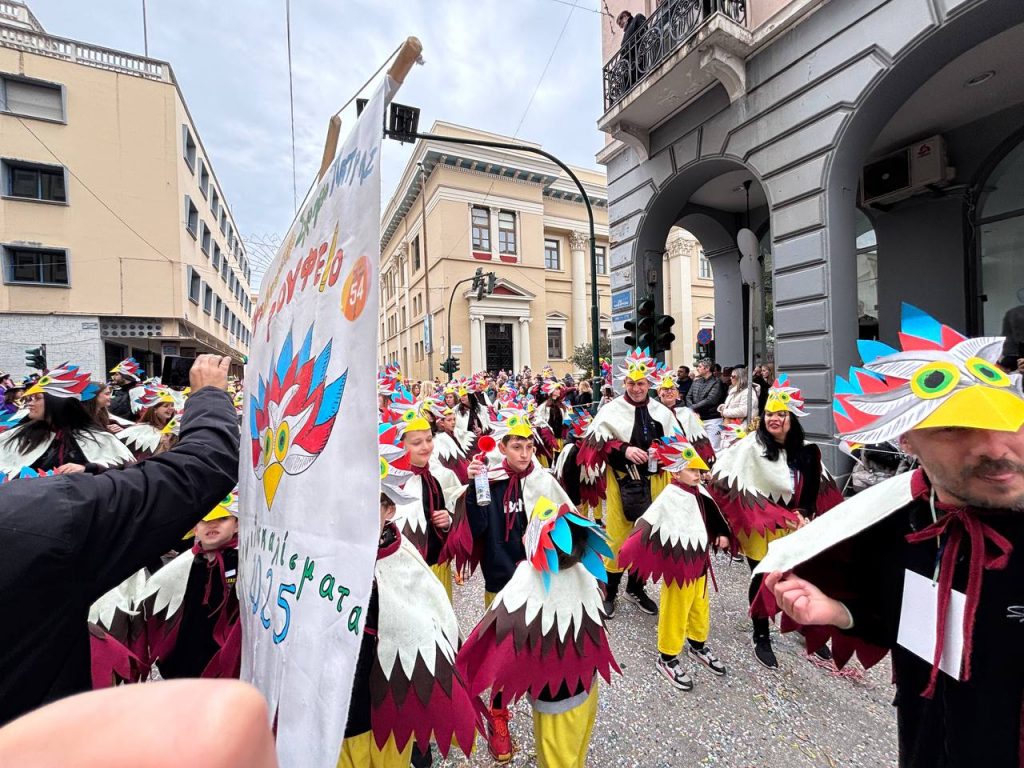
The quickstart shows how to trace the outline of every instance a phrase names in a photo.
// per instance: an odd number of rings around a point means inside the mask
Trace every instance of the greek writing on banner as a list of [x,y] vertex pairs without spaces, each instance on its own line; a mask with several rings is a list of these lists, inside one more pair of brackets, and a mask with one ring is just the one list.
[[377,454],[376,366],[380,201],[380,156],[386,82],[378,88],[339,151],[306,198],[266,276],[254,318],[252,353],[245,370],[246,391],[240,473],[240,567],[239,590],[243,627],[242,678],[256,685],[265,695],[277,733],[278,757],[283,768],[334,766],[339,756],[373,574],[379,528],[379,474]]

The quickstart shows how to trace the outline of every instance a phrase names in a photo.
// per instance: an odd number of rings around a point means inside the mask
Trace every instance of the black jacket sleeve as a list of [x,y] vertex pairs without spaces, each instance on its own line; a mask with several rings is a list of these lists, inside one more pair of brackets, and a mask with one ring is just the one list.
[[205,388],[192,394],[186,403],[179,441],[173,449],[127,468],[94,476],[82,473],[66,476],[67,482],[57,489],[51,485],[39,486],[42,493],[62,493],[69,509],[82,511],[75,518],[76,537],[74,543],[82,574],[92,578],[93,601],[149,562],[181,542],[182,536],[235,487],[238,479],[239,437],[235,409],[227,393],[213,388]]

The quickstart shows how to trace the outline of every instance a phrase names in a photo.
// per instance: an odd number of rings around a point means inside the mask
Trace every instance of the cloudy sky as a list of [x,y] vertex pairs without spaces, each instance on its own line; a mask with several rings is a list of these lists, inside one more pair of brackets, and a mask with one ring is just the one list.
[[[595,125],[601,110],[601,29],[609,20],[596,12],[602,0],[291,0],[291,22],[297,179],[300,199],[319,165],[327,122],[408,34],[423,41],[425,65],[414,69],[397,100],[421,107],[421,131],[440,119],[538,142],[570,164],[597,167],[593,157],[603,144]],[[170,61],[240,229],[247,235],[283,235],[293,216],[292,165],[284,0],[146,0],[150,56]],[[27,0],[48,32],[130,52],[143,52],[142,0]],[[391,196],[412,147],[386,142],[382,189],[386,201]]]

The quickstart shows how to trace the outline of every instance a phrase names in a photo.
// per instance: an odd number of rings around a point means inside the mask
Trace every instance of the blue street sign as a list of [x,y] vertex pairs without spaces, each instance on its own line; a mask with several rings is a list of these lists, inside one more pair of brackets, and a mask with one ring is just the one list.
[[612,294],[612,312],[627,310],[633,306],[633,290],[627,290],[618,292]]

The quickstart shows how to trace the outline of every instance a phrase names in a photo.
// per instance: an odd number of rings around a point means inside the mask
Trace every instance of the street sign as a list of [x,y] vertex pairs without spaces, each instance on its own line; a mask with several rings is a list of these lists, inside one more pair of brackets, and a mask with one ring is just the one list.
[[624,324],[632,317],[632,313],[626,312],[612,315],[612,333],[620,333],[625,331]]
[[424,351],[427,355],[433,353],[432,338],[432,317],[428,314],[424,321],[424,335],[423,339],[424,347]]
[[613,293],[612,298],[612,311],[615,312],[632,309],[633,301],[633,290],[626,290]]
[[451,347],[450,354],[453,355],[458,355],[463,353],[463,349],[462,345],[454,345],[454,343]]
[[712,329],[708,328],[703,328],[698,331],[697,338],[697,344],[706,345],[712,341],[713,335]]

